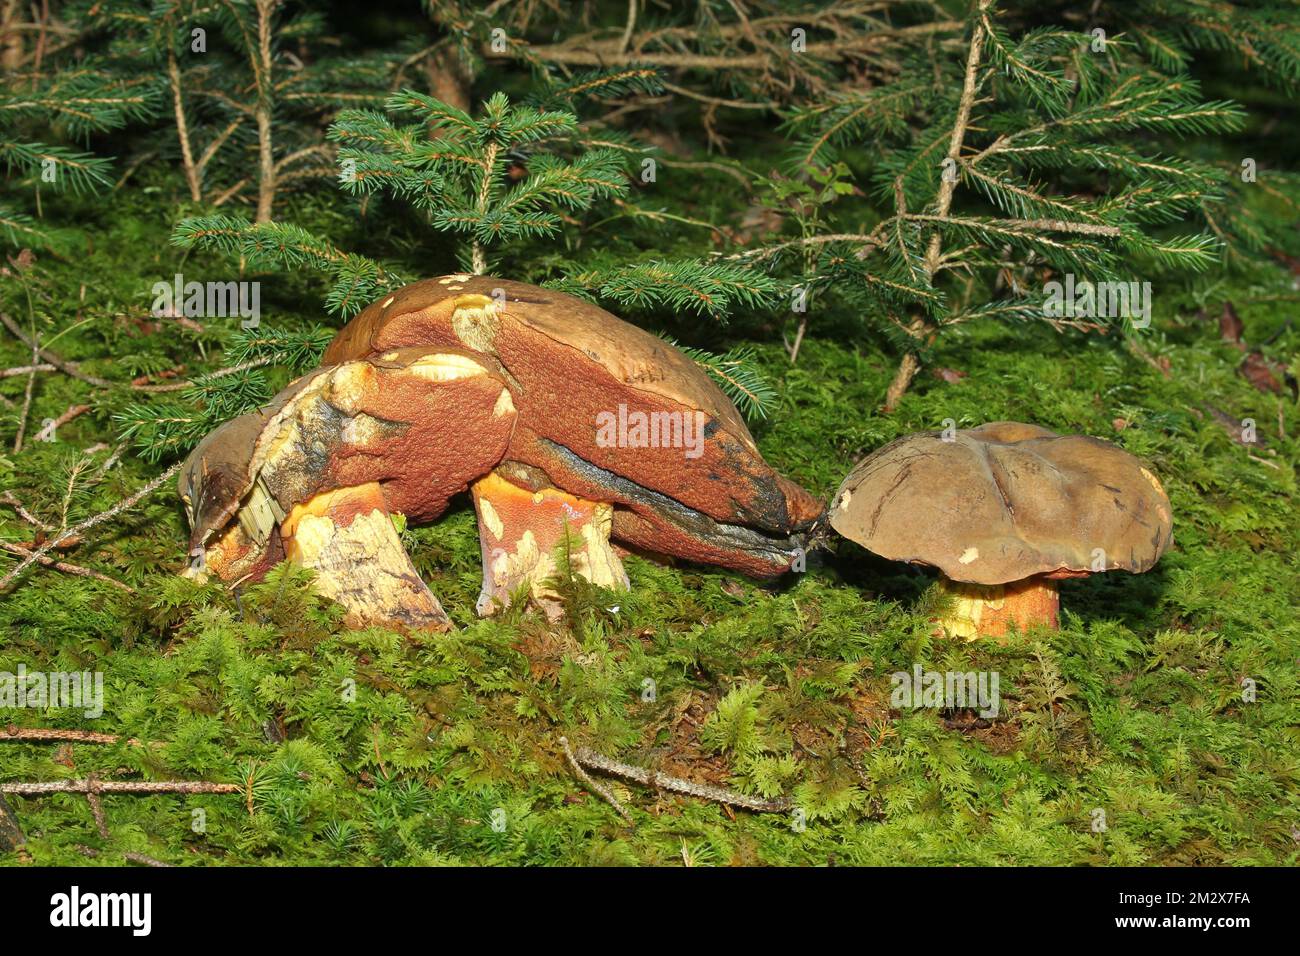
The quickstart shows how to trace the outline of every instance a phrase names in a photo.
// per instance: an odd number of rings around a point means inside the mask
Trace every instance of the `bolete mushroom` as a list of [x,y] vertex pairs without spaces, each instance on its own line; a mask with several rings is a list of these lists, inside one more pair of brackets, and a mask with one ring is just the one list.
[[316,570],[320,589],[349,608],[349,623],[446,628],[448,619],[413,570],[388,516],[399,512],[415,523],[436,519],[455,494],[470,487],[478,519],[484,569],[478,612],[489,615],[522,589],[551,615],[559,607],[548,587],[557,548],[566,544],[572,570],[605,587],[627,588],[627,579],[612,539],[637,550],[723,566],[758,576],[777,576],[802,555],[803,533],[821,513],[821,503],[765,463],[736,408],[698,366],[675,347],[583,300],[559,292],[494,278],[456,275],[415,283],[368,307],[342,330],[324,355],[325,366],[289,386],[264,411],[227,423],[199,444],[182,471],[181,492],[190,510],[193,556],[226,581],[260,576],[284,555]]
[[1035,425],[996,421],[970,430],[914,434],[894,441],[859,462],[838,489],[829,513],[830,525],[842,535],[887,559],[929,565],[941,571],[940,587],[953,598],[953,609],[938,622],[951,636],[1004,636],[1010,627],[1059,626],[1057,580],[1111,570],[1141,573],[1151,568],[1172,542],[1170,503],[1157,477],[1136,458],[1107,442],[1084,436],[1062,436]]

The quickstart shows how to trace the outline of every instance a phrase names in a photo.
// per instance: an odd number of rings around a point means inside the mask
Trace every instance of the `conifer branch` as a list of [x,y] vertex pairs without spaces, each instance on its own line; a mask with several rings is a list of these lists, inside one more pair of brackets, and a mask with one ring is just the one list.
[[153,479],[136,492],[109,508],[49,538],[44,544],[32,551],[0,580],[0,592],[4,591],[11,583],[30,567],[63,542],[84,537],[84,533],[94,527],[109,520],[130,509],[150,495],[174,476],[182,465],[178,462]]

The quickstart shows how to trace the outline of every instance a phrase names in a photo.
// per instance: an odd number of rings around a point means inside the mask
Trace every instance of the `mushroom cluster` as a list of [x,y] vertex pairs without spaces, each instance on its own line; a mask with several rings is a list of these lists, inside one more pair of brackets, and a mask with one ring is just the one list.
[[630,549],[709,563],[764,577],[779,575],[803,554],[804,533],[822,513],[821,502],[766,464],[734,405],[693,361],[671,345],[578,298],[525,284],[480,276],[454,275],[415,283],[368,307],[341,331],[325,353],[323,367],[294,382],[262,410],[228,422],[199,444],[181,470],[180,491],[191,525],[191,574],[213,573],[229,583],[257,578],[286,557],[314,570],[318,589],[346,607],[351,626],[379,624],[407,629],[447,629],[449,619],[404,552],[393,515],[419,524],[441,516],[453,496],[470,488],[478,519],[484,578],[476,610],[486,615],[523,593],[553,615],[559,606],[548,584],[561,545],[574,571],[605,587],[627,588],[627,578],[613,540]]
[[1141,573],[1152,567],[1172,542],[1171,507],[1159,480],[1138,459],[1107,442],[1084,436],[1061,436],[1038,426],[1013,422],[994,422],[969,430],[915,434],[898,439],[860,461],[840,486],[829,511],[830,525],[842,535],[885,558],[938,568],[941,588],[951,597],[950,610],[938,622],[951,636],[1004,636],[1011,627],[1058,626],[1057,580],[1113,570]]

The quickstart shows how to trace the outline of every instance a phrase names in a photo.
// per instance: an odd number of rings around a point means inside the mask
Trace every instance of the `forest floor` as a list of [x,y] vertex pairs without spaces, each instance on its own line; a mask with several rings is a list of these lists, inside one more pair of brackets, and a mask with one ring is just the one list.
[[[458,626],[448,635],[409,638],[379,630],[348,632],[296,573],[279,573],[239,595],[179,578],[187,532],[178,498],[167,488],[59,557],[124,582],[131,590],[49,569],[30,570],[0,601],[0,671],[102,671],[106,710],[95,720],[71,710],[2,709],[0,726],[78,728],[122,736],[121,744],[0,743],[0,783],[70,778],[207,780],[239,784],[242,794],[103,797],[103,834],[84,796],[9,797],[27,848],[0,856],[6,864],[121,864],[129,852],[179,864],[1041,864],[1295,864],[1300,856],[1300,508],[1296,490],[1300,421],[1294,398],[1261,392],[1235,370],[1243,354],[1220,337],[1219,312],[1229,299],[1244,323],[1244,342],[1292,357],[1300,350],[1291,277],[1280,268],[1157,291],[1152,328],[1132,334],[1144,358],[1113,337],[1064,337],[1039,326],[980,325],[943,342],[893,416],[878,410],[897,357],[816,314],[795,366],[770,334],[753,342],[780,400],[754,433],[766,458],[819,495],[829,496],[857,458],[904,433],[1011,418],[1107,439],[1150,462],[1174,505],[1175,545],[1151,572],[1062,582],[1062,629],[968,644],[930,637],[933,577],[841,542],[774,587],[711,569],[627,560],[633,592],[616,596],[566,589],[571,622],[554,628],[532,613],[474,618],[481,568],[472,510],[463,500],[439,523],[405,532],[419,568]],[[84,208],[84,250],[6,276],[4,309],[25,327],[28,292],[35,312],[90,319],[52,346],[92,373],[119,381],[168,368],[179,356],[215,368],[209,334],[146,316],[151,285],[194,263],[169,244],[176,184],[142,175],[136,187]],[[127,453],[113,469],[101,470],[116,440],[111,402],[97,402],[45,441],[0,458],[0,485],[45,523],[89,515],[132,493],[162,469]],[[603,777],[636,826],[572,775],[558,738],[628,763],[753,794],[788,797],[798,812],[756,813]],[[997,672],[1002,703],[994,720],[963,711],[891,709],[891,674],[923,670]],[[62,374],[41,372],[36,381],[29,433],[93,391]],[[271,322],[322,321],[310,278],[289,277],[262,307]],[[307,226],[362,242],[367,227],[339,208],[306,205],[293,211]],[[0,379],[8,450],[27,378]],[[35,530],[9,506],[0,507],[0,542],[31,542]],[[142,318],[102,316],[93,303],[134,301]],[[0,364],[25,365],[31,356],[6,335]],[[1256,422],[1257,445],[1234,441],[1245,418]]]

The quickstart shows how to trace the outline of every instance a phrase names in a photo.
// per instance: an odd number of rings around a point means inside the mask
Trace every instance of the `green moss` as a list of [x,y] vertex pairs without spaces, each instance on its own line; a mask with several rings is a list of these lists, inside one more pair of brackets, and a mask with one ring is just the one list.
[[[628,559],[632,594],[569,593],[571,624],[559,628],[517,611],[483,622],[472,615],[481,572],[473,515],[463,500],[439,524],[402,531],[419,567],[460,628],[447,636],[406,638],[378,630],[347,633],[297,573],[281,572],[238,595],[174,577],[183,562],[184,519],[172,495],[158,494],[69,556],[136,589],[39,570],[0,601],[0,670],[103,670],[107,712],[97,721],[66,711],[5,711],[18,725],[80,727],[158,743],[157,747],[73,745],[3,745],[0,780],[48,780],[94,773],[229,781],[252,789],[248,796],[105,797],[110,839],[98,837],[86,800],[71,795],[11,799],[38,864],[117,864],[133,849],[176,863],[349,864],[865,864],[1296,863],[1300,819],[1298,529],[1294,404],[1258,392],[1232,371],[1239,357],[1194,310],[1232,298],[1254,343],[1280,330],[1295,302],[1278,271],[1157,295],[1154,327],[1138,341],[1170,363],[1166,377],[1115,342],[984,323],[938,342],[934,364],[967,373],[953,384],[923,373],[892,417],[877,411],[896,358],[867,341],[840,335],[846,316],[815,321],[795,367],[770,340],[751,342],[779,392],[775,413],[755,430],[765,456],[819,494],[829,495],[857,457],[906,432],[1010,418],[1107,438],[1152,462],[1174,502],[1177,545],[1150,574],[1065,582],[1063,629],[995,645],[955,645],[929,636],[930,577],[840,542],[792,580],[764,585],[717,570]],[[166,246],[179,183],[140,171],[141,185],[85,207],[86,251],[74,261],[45,258],[27,276],[40,325],[63,328],[74,314],[90,319],[58,343],[88,371],[117,379],[158,369],[215,367],[221,319],[204,331],[142,324],[152,283],[175,272],[175,251]],[[105,451],[78,473],[79,450],[111,439],[115,394],[59,430],[58,441],[0,459],[0,484],[50,520],[91,514],[128,494],[154,472],[134,457],[100,475]],[[768,796],[790,795],[803,815],[758,815],[612,782],[638,823],[635,831],[571,777],[556,740],[561,734],[623,760]],[[935,670],[997,670],[1004,704],[1000,717],[984,726],[970,715],[890,709],[891,674],[917,663]],[[386,240],[311,193],[294,200],[286,216],[348,245],[384,253]],[[270,322],[295,329],[321,320],[310,278],[279,281],[263,306]],[[63,375],[39,377],[32,420],[57,416],[85,392]],[[1247,454],[1205,410],[1256,420],[1266,444]],[[0,537],[30,542],[31,528],[0,508]],[[4,283],[5,311],[26,317],[22,282]],[[27,361],[12,339],[0,343],[4,365]],[[1294,355],[1299,334],[1285,330],[1274,351]],[[0,393],[20,399],[24,379],[8,378]],[[1255,682],[1256,701],[1243,701],[1243,679]],[[681,339],[713,347],[708,331]]]

